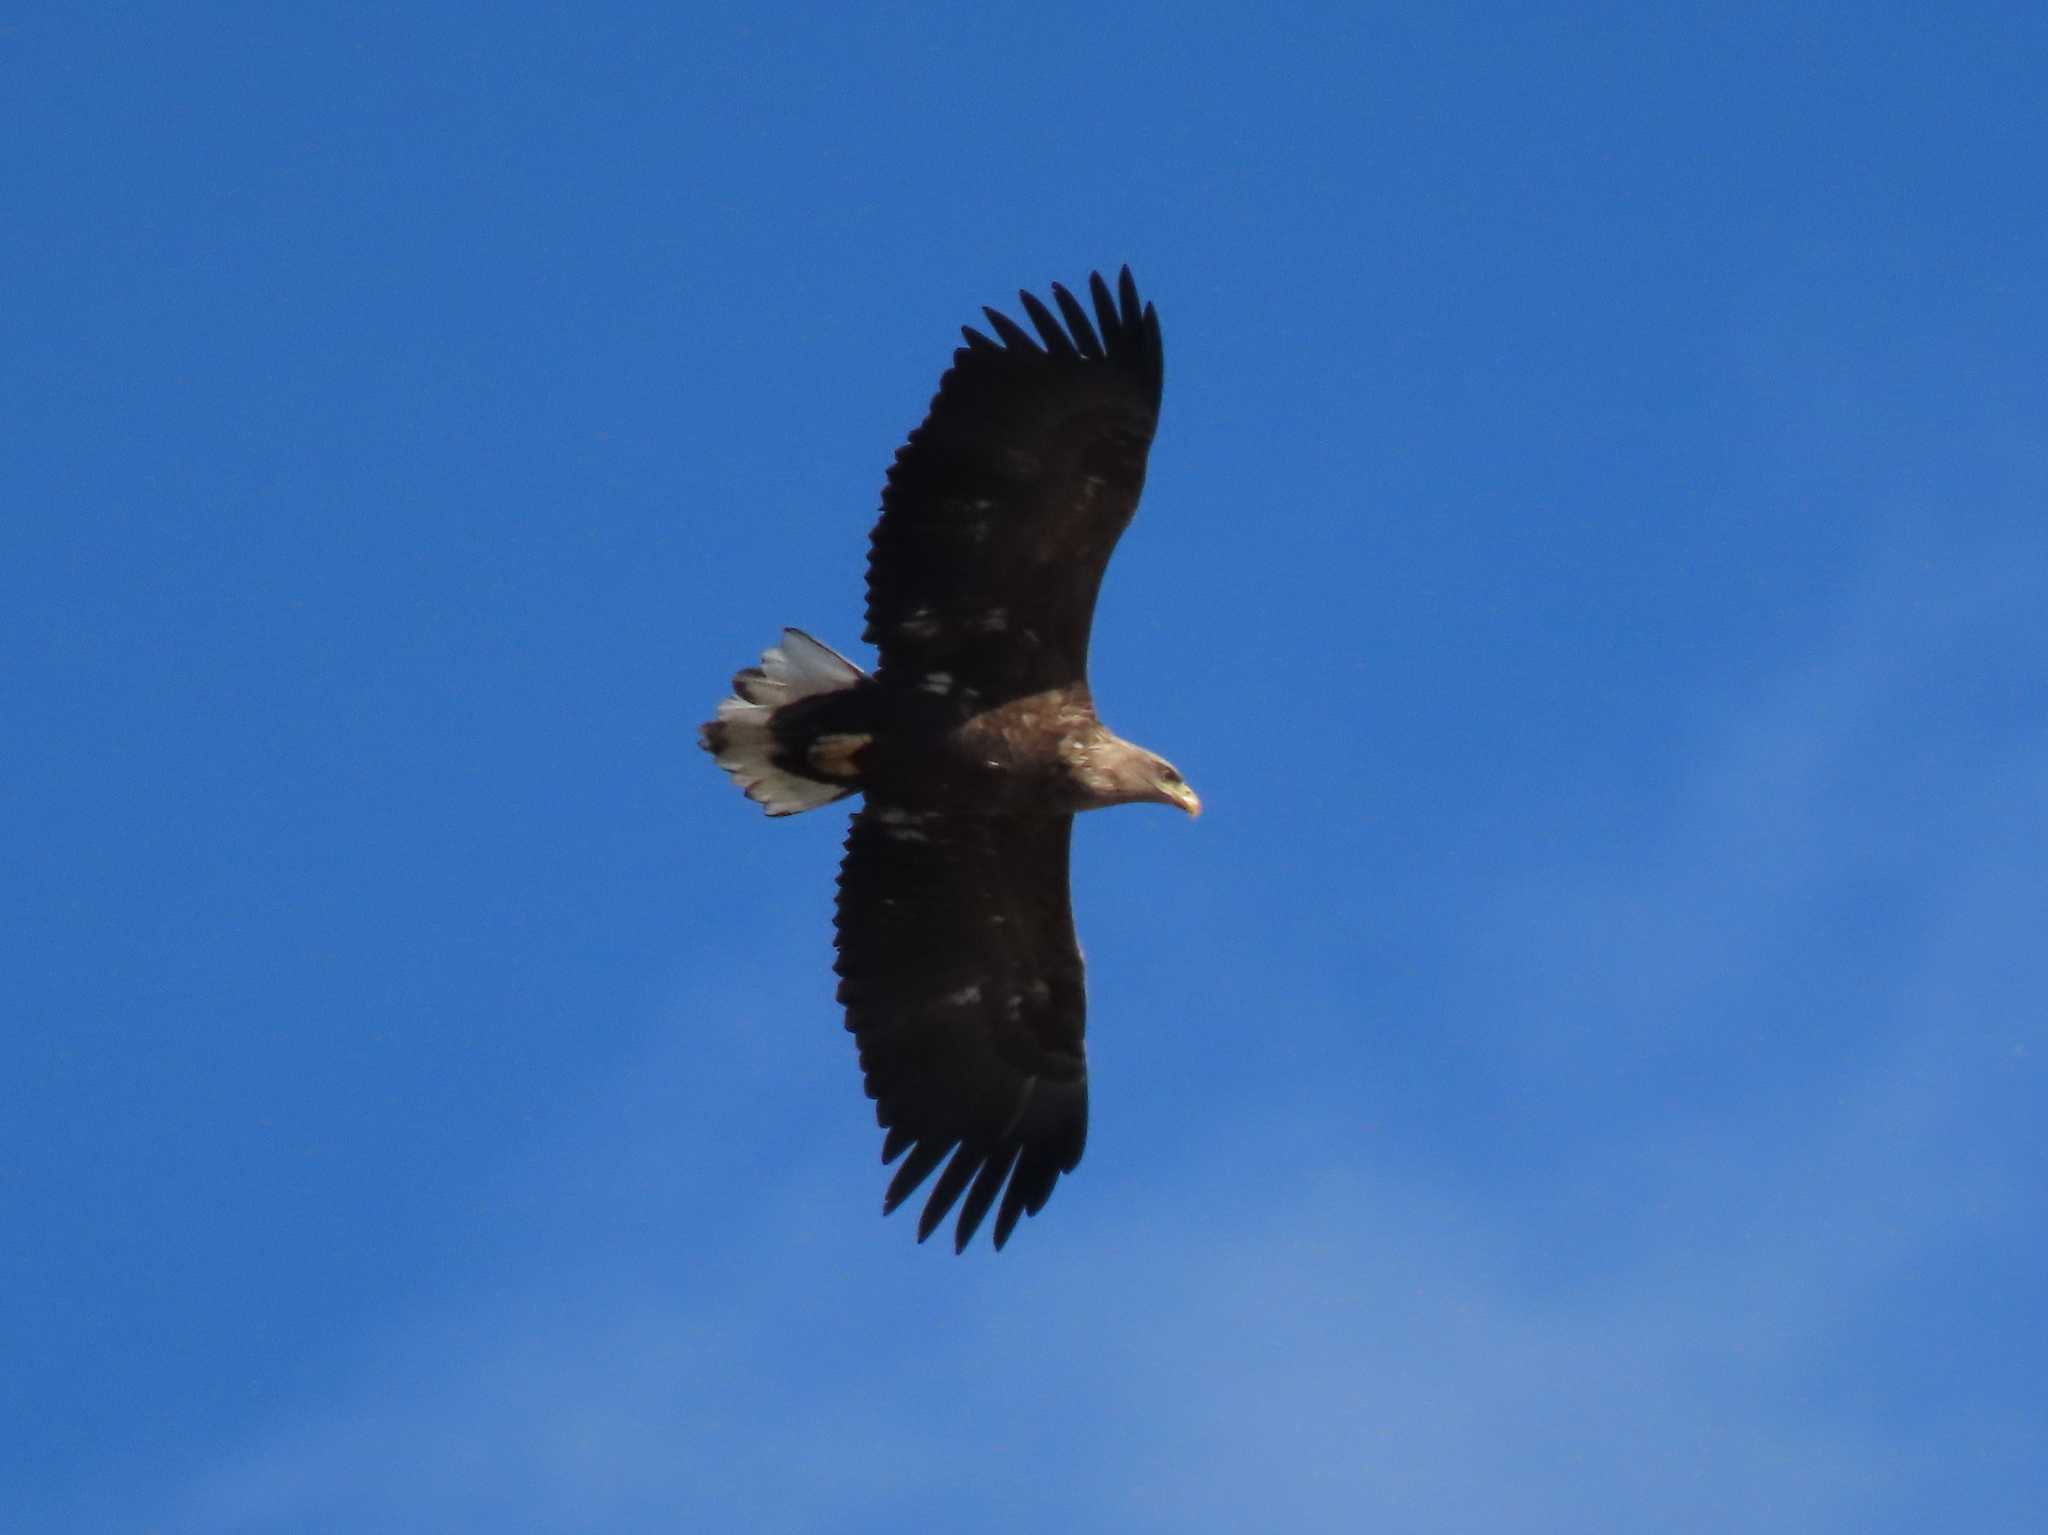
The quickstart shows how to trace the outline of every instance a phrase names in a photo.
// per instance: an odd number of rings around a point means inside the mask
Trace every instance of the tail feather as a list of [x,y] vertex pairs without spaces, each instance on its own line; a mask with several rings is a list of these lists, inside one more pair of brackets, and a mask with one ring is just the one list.
[[867,674],[835,651],[800,630],[784,629],[781,644],[764,651],[761,666],[745,668],[735,676],[733,686],[740,699],[726,701],[774,707],[795,699],[856,686]]
[[867,679],[864,671],[800,630],[784,629],[781,643],[763,653],[761,665],[742,669],[733,679],[734,694],[719,703],[715,719],[701,728],[700,743],[737,784],[772,817],[793,814],[833,802],[854,792],[856,785],[817,778],[803,771],[788,749],[789,743],[777,730],[778,713],[803,700],[856,687]]

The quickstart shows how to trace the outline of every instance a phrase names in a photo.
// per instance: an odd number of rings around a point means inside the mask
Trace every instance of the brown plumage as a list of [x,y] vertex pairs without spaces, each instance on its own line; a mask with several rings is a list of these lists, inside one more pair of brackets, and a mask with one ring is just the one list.
[[993,1206],[996,1248],[1080,1161],[1087,1127],[1083,968],[1069,907],[1068,852],[1074,813],[1107,805],[1155,801],[1198,814],[1200,804],[1169,763],[1111,734],[1096,718],[1086,670],[1092,612],[1108,560],[1137,507],[1161,396],[1162,356],[1157,319],[1125,268],[1114,296],[1098,274],[1089,283],[1093,312],[1056,284],[1053,308],[1019,294],[1036,336],[995,310],[984,310],[995,340],[969,327],[923,423],[896,454],[870,545],[866,638],[880,657],[873,677],[796,630],[739,676],[702,743],[769,815],[791,814],[860,791],[838,884],[838,991],[885,1138],[883,1161],[903,1160],[888,1186],[886,1214],[943,1166],[918,1223],[921,1242],[963,1197],[954,1247],[961,1251]]

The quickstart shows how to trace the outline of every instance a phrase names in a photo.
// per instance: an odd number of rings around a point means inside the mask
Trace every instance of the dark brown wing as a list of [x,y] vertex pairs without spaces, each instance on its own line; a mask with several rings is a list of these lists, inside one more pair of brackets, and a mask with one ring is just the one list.
[[986,704],[1084,680],[1092,613],[1107,561],[1138,504],[1161,397],[1163,364],[1158,320],[1125,267],[1114,298],[1098,273],[1089,280],[1095,318],[1063,287],[1052,287],[1059,317],[1029,294],[1019,294],[1038,339],[997,311],[985,310],[995,341],[969,327],[924,421],[896,455],[871,541],[866,638],[880,653],[879,677],[905,687],[942,673],[936,692],[966,689]]
[[1021,1214],[1036,1214],[1082,1154],[1087,1125],[1083,967],[1073,929],[1067,877],[1071,817],[958,816],[869,803],[853,817],[837,895],[839,993],[885,1137],[884,1162],[906,1157],[886,1191],[886,1215],[946,1161],[918,1224],[922,1242],[965,1192],[954,1247],[962,1251],[1000,1192],[993,1242],[1001,1249]]

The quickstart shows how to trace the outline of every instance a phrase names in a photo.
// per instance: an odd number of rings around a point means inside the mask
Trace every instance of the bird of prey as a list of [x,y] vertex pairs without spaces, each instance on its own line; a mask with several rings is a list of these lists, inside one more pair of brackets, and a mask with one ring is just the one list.
[[739,672],[700,742],[770,817],[795,814],[859,792],[837,888],[837,989],[884,1136],[884,1165],[903,1159],[886,1190],[886,1215],[943,1165],[917,1225],[921,1243],[965,1194],[954,1238],[960,1252],[994,1206],[993,1244],[1000,1250],[1022,1215],[1036,1215],[1082,1155],[1087,1125],[1083,968],[1069,902],[1069,843],[1075,812],[1143,801],[1200,813],[1197,796],[1168,761],[1111,733],[1097,717],[1086,673],[1092,615],[1107,563],[1139,500],[1162,394],[1160,325],[1125,267],[1114,294],[1098,273],[1089,279],[1090,306],[1055,283],[1052,308],[1027,292],[1018,296],[1036,336],[1002,313],[984,309],[993,338],[969,326],[923,422],[896,453],[870,544],[865,635],[879,656],[872,676],[802,631],[787,629],[758,665]]

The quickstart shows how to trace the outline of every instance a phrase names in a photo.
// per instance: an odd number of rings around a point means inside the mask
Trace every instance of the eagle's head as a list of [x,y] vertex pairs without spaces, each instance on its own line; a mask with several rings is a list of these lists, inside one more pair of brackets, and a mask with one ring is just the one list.
[[1202,807],[1199,798],[1174,766],[1151,752],[1143,752],[1148,764],[1151,792],[1142,797],[1148,800],[1181,809],[1191,817],[1199,817]]
[[1084,809],[1131,803],[1160,803],[1198,817],[1202,809],[1199,798],[1174,766],[1156,754],[1101,729],[1098,735],[1064,751],[1073,777],[1085,797]]

